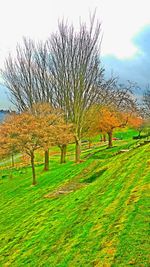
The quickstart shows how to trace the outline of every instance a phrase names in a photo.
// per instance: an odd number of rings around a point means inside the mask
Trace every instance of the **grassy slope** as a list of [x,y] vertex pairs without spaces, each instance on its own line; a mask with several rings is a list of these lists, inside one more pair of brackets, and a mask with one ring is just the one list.
[[[0,266],[58,266],[62,267],[73,266],[92,266],[148,266],[148,244],[147,240],[148,222],[148,180],[150,176],[150,146],[146,145],[122,154],[115,155],[118,150],[134,145],[133,140],[128,144],[123,141],[119,141],[117,146],[111,149],[107,150],[103,147],[91,151],[89,157],[86,150],[87,160],[77,165],[71,162],[61,166],[54,159],[51,163],[51,170],[47,173],[42,172],[43,166],[36,167],[38,178],[38,185],[34,187],[30,186],[31,182],[31,172],[30,168],[22,168],[20,171],[14,170],[10,179],[8,170],[1,172],[0,187],[1,192],[0,199]],[[68,184],[74,185],[74,192],[70,192],[49,198],[43,197],[50,193],[56,192],[59,188],[69,188]]]

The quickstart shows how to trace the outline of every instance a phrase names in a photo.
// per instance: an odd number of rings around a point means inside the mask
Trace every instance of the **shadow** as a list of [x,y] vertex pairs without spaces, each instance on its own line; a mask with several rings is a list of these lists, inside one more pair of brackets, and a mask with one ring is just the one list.
[[112,152],[112,150],[108,150],[104,149],[104,151],[100,150],[102,151],[95,153],[92,155],[91,156],[92,159],[106,159],[110,158],[114,156]]
[[82,182],[85,183],[91,183],[98,179],[102,174],[103,176],[103,173],[108,169],[106,168],[104,169],[103,169],[99,171],[96,172],[88,178],[83,180]]
[[[100,153],[101,155],[101,152],[107,151],[105,150],[108,148],[104,147],[106,148],[100,149],[92,153],[89,153],[85,156],[84,157],[85,159],[89,158],[97,158],[97,155]],[[95,157],[95,156],[96,156],[96,157]]]

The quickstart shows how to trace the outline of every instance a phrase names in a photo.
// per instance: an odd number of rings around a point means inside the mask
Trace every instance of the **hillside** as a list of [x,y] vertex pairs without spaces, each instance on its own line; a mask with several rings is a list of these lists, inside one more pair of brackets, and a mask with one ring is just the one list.
[[[31,186],[31,171],[29,167],[25,167],[21,169],[5,170],[0,170],[0,189],[1,193],[0,200],[0,266],[35,266],[67,267],[118,266],[149,266],[148,259],[148,181],[150,177],[150,145],[148,144],[140,147],[136,147],[136,143],[130,140],[130,142],[122,141],[118,141],[113,148],[108,150],[105,146],[96,147],[91,150],[85,149],[83,156],[83,162],[80,164],[75,164],[70,160],[64,165],[59,164],[57,155],[51,157],[51,170],[47,173],[43,171],[43,165],[36,166],[38,182],[37,186]],[[117,153],[122,149],[129,149],[123,153]],[[70,153],[69,160],[73,156]]]

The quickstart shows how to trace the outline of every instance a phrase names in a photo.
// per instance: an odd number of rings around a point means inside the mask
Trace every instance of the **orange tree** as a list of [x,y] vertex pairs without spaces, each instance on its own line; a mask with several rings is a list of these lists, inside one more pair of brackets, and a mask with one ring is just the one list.
[[94,105],[87,113],[86,119],[85,122],[85,132],[86,136],[93,136],[99,133],[103,134],[104,136],[107,132],[108,135],[109,145],[109,147],[112,147],[112,137],[114,129],[122,127],[126,124],[126,119],[124,113],[122,112],[117,111],[117,109],[111,106]]
[[140,138],[141,133],[143,130],[145,125],[145,121],[142,117],[137,114],[133,114],[133,115],[129,117],[128,121],[128,125],[132,127],[133,128],[138,131],[139,135]]
[[66,153],[67,145],[71,142],[73,142],[74,137],[73,133],[73,129],[72,124],[66,124],[63,119],[60,124],[55,128],[56,130],[55,142],[58,147],[60,148],[61,152],[61,156],[60,163],[65,163],[66,161]]
[[98,105],[94,105],[90,107],[86,112],[84,120],[82,127],[83,127],[82,134],[82,138],[86,138],[88,140],[89,144],[89,148],[91,147],[92,139],[94,136],[98,135],[100,131],[99,128],[99,111],[98,113],[99,109],[99,107]]
[[30,110],[27,111],[30,112],[40,124],[39,127],[40,131],[42,132],[40,142],[40,146],[44,149],[45,155],[44,170],[47,171],[49,170],[49,148],[54,145],[55,145],[56,141],[56,133],[57,132],[58,135],[58,128],[57,131],[56,131],[56,127],[57,127],[62,124],[62,119],[63,115],[61,111],[62,110],[52,108],[49,103],[36,103],[38,104],[34,104]]
[[40,128],[40,121],[33,116],[33,115],[26,112],[18,115],[14,115],[9,117],[5,122],[2,127],[3,127],[5,134],[5,143],[7,143],[9,149],[11,148],[13,144],[14,144],[17,150],[18,151],[25,152],[30,157],[32,170],[32,178],[33,176],[32,184],[34,185],[36,184],[35,167],[34,161],[35,151],[40,147],[41,143],[41,138],[43,135],[43,129]]
[[100,108],[98,122],[98,126],[101,133],[107,133],[108,135],[108,147],[112,147],[113,144],[112,143],[113,131],[117,128],[125,127],[127,125],[129,114],[123,112],[118,110],[113,106],[104,106]]

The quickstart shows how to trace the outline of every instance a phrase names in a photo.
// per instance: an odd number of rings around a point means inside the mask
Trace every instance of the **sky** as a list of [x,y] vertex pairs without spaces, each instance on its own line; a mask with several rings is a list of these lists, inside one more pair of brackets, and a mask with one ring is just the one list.
[[[149,72],[150,66],[150,14],[150,0],[75,0],[77,1],[66,0],[0,0],[0,68],[3,68],[5,59],[10,51],[13,55],[17,43],[21,43],[23,36],[29,37],[35,40],[44,40],[48,38],[52,32],[57,30],[58,20],[63,18],[69,22],[74,24],[76,29],[78,28],[80,19],[88,23],[89,19],[89,13],[94,11],[96,8],[96,17],[102,24],[102,31],[103,37],[101,53],[102,62],[108,75],[112,72],[124,82],[127,80],[137,81],[141,87],[143,87],[150,82]],[[4,86],[0,86],[0,109],[6,109],[12,106],[8,98],[8,91]],[[2,79],[0,77],[0,82],[3,83]]]

